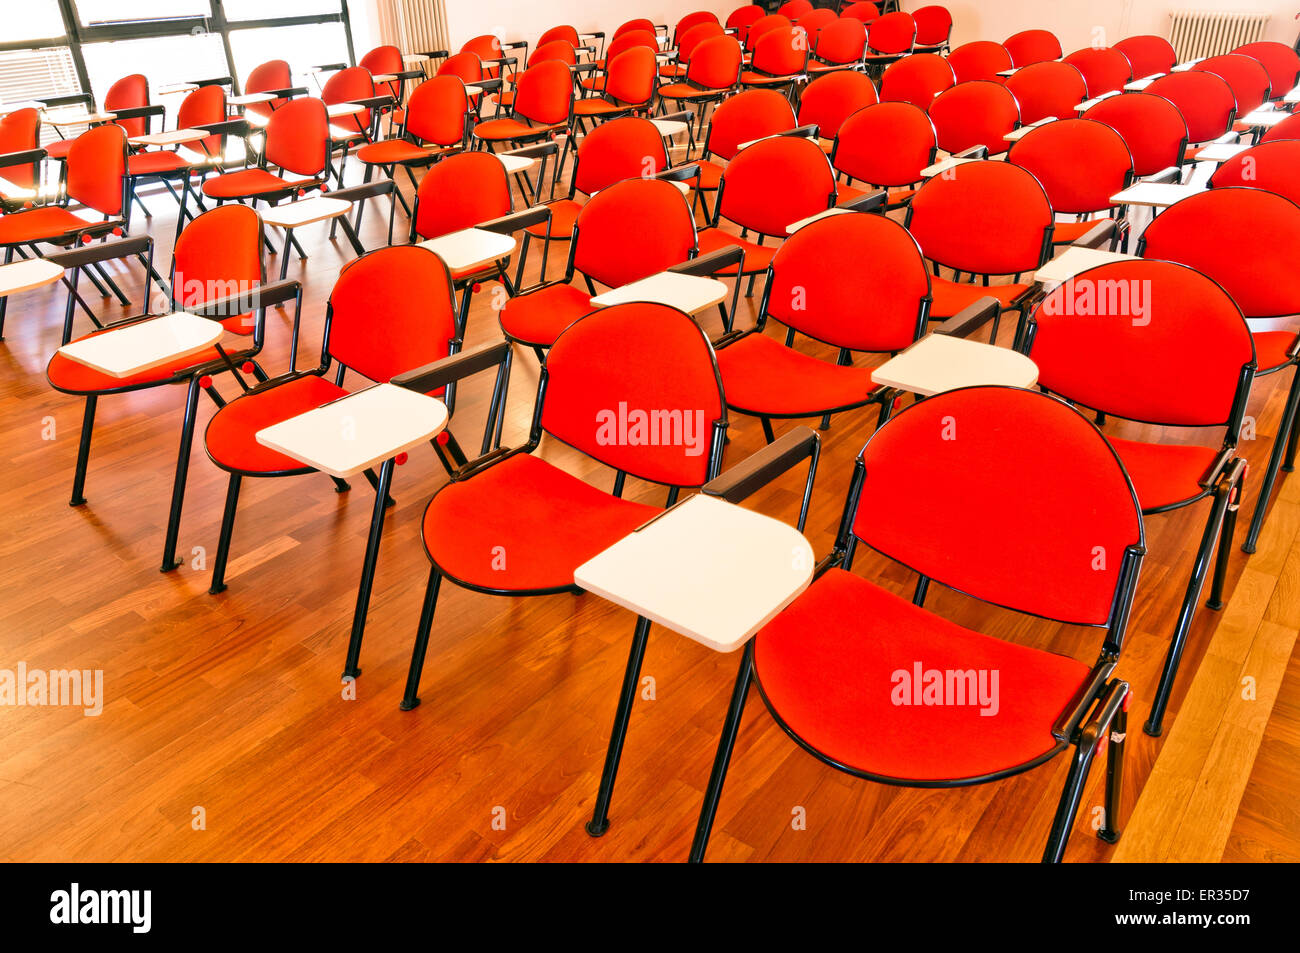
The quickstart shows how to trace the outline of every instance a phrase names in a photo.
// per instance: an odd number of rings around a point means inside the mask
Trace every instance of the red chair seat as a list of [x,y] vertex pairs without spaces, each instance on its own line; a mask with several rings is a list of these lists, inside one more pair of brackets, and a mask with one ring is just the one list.
[[931,277],[933,301],[931,311],[931,318],[936,319],[952,317],[969,305],[983,297],[995,297],[1004,307],[1009,307],[1014,299],[1029,289],[1029,284],[1001,284],[988,286],[950,281],[936,276]]
[[359,160],[372,164],[388,165],[407,162],[430,161],[434,158],[434,153],[404,139],[391,139],[368,144],[357,150],[355,154]]
[[94,224],[60,206],[43,206],[0,217],[0,245],[10,245],[54,239]]
[[276,193],[302,186],[314,185],[314,180],[308,179],[287,180],[260,168],[253,168],[219,175],[206,180],[203,185],[203,193],[213,198],[226,199]]
[[591,295],[586,291],[569,284],[554,284],[530,293],[510,298],[500,313],[500,323],[504,332],[514,339],[533,346],[549,347],[563,330],[576,320],[596,309],[590,302]]
[[717,351],[717,359],[728,406],[754,415],[793,416],[812,415],[862,405],[877,388],[871,379],[871,369],[833,364],[808,356],[761,333],[752,333]]
[[1258,368],[1262,372],[1268,371],[1286,364],[1291,360],[1288,353],[1297,339],[1297,334],[1289,331],[1266,331],[1253,333],[1253,338],[1256,350]]
[[531,126],[512,118],[501,118],[484,121],[477,124],[474,129],[474,135],[480,139],[497,141],[544,136],[551,131],[561,128],[561,125],[551,126]]
[[698,89],[685,83],[673,83],[659,87],[659,93],[663,98],[689,100],[715,97],[721,94],[723,90],[703,89]]
[[1187,501],[1204,492],[1199,482],[1206,474],[1216,458],[1218,451],[1208,447],[1150,443],[1111,437],[1110,442],[1121,459],[1132,481],[1140,505],[1144,510]]
[[531,455],[520,452],[468,479],[447,484],[429,503],[423,521],[423,539],[430,557],[442,571],[459,582],[499,591],[561,590],[574,586],[573,570],[662,511],[654,507],[619,499]]
[[525,230],[534,237],[566,240],[571,238],[574,224],[582,206],[579,202],[571,199],[563,199],[548,204],[551,211],[550,229],[548,233],[545,223],[541,223],[529,226]]
[[[990,637],[948,621],[849,572],[832,568],[755,636],[755,667],[764,696],[779,718],[814,749],[844,765],[883,778],[917,781],[973,779],[1031,762],[1059,747],[1050,728],[1087,676],[1090,667],[1077,660]],[[987,673],[988,704],[940,694],[945,704],[924,704],[925,696],[896,673],[914,677],[918,665],[923,671]]]
[[318,375],[308,375],[257,393],[239,397],[217,411],[209,423],[205,435],[207,451],[214,462],[227,469],[248,473],[267,474],[304,471],[302,462],[265,446],[257,441],[255,436],[258,431],[345,395],[347,391]]
[[[64,392],[82,394],[109,392],[168,379],[175,373],[220,359],[220,355],[214,346],[202,352],[179,359],[174,362],[126,378],[112,377],[81,363],[65,357],[56,350],[47,367],[47,378],[53,387]],[[83,340],[108,332],[97,331],[73,340]]]
[[[733,246],[740,246],[744,251],[744,274],[759,273],[766,270],[779,246],[777,242],[760,245],[727,233],[717,228],[710,227],[698,231],[698,254],[702,256],[717,250]],[[735,275],[737,266],[732,265],[718,272],[723,275]]]
[[147,175],[182,170],[190,167],[190,163],[176,152],[165,150],[138,153],[128,157],[128,172],[132,175]]
[[66,159],[68,153],[75,139],[56,139],[43,146],[48,158],[57,160]]

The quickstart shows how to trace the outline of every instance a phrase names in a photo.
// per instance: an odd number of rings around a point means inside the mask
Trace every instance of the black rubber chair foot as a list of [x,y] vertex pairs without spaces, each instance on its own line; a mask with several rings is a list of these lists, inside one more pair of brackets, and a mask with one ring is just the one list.
[[1144,733],[1151,737],[1160,737],[1163,732],[1163,725],[1154,725],[1149,719],[1143,726]]
[[1115,844],[1119,841],[1121,834],[1119,831],[1109,831],[1105,829],[1101,829],[1097,831],[1097,837],[1108,844]]
[[412,701],[410,701],[403,699],[399,706],[400,710],[405,711],[413,710],[421,704],[421,699],[417,698]]
[[584,828],[589,835],[595,838],[601,837],[608,831],[610,824],[608,818],[598,824],[594,819],[585,823]]

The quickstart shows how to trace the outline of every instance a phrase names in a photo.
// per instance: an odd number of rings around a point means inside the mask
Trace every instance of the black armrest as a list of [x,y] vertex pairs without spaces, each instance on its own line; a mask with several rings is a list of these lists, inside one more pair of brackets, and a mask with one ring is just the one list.
[[709,276],[731,265],[735,265],[740,269],[743,265],[744,250],[739,246],[732,245],[672,266],[667,271],[679,274],[701,276]]
[[1111,244],[1119,224],[1115,219],[1106,218],[1099,221],[1083,235],[1071,244],[1075,246],[1096,249]]
[[378,109],[394,105],[396,100],[390,95],[385,94],[370,97],[354,98],[349,99],[348,102],[357,105],[364,106],[371,109]]
[[1182,169],[1176,166],[1172,166],[1141,180],[1148,183],[1163,183],[1176,184],[1181,182]]
[[428,393],[483,370],[501,365],[510,353],[510,344],[503,340],[458,353],[397,375],[391,378],[390,383],[422,393]]
[[395,187],[392,179],[383,179],[355,186],[323,193],[325,197],[342,200],[351,203],[381,195],[391,193]]
[[199,87],[218,86],[222,86],[233,87],[233,78],[228,76],[203,79],[191,80],[189,82]]
[[654,178],[670,182],[679,181],[689,181],[697,179],[700,174],[700,168],[698,164],[692,163],[682,166],[668,169],[656,174]]
[[238,293],[191,306],[183,306],[183,310],[201,316],[213,318],[226,318],[280,304],[297,298],[301,293],[301,283],[294,279],[257,285],[246,292]]
[[197,125],[193,128],[206,130],[214,134],[220,134],[242,136],[250,135],[250,127],[248,121],[244,119],[232,119],[221,122]]
[[861,212],[868,212],[883,209],[887,201],[887,189],[877,189],[837,206],[842,209]]
[[133,255],[150,253],[154,241],[152,237],[143,235],[83,246],[69,251],[48,254],[46,259],[67,269],[79,267],[90,264],[127,257]]
[[814,462],[819,451],[820,439],[816,431],[807,426],[799,426],[704,485],[701,492],[734,503],[741,502],[758,489],[803,460],[813,458]]
[[503,216],[480,224],[474,227],[484,230],[506,235],[530,226],[548,221],[551,215],[551,209],[544,205],[539,205]]
[[990,296],[985,296],[977,300],[946,320],[936,329],[935,333],[958,337],[965,337],[982,325],[999,314],[1001,306],[998,300]]
[[511,150],[497,154],[498,156],[505,155],[510,155],[520,157],[539,157],[551,155],[556,155],[558,152],[558,144],[552,140],[541,144],[524,147],[515,150]]
[[24,151],[0,154],[0,168],[34,163],[43,160],[46,156],[46,150],[38,148]]
[[957,158],[987,159],[989,152],[988,146],[982,144],[978,144],[960,152],[952,153],[950,157]]

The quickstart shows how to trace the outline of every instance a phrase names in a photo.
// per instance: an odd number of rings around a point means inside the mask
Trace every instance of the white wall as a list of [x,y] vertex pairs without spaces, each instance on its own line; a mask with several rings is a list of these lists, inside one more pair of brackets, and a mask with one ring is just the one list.
[[[1045,3],[1041,0],[936,0],[951,9],[954,19],[953,45],[975,39],[990,39],[1000,42],[1012,34],[1028,28],[1046,28],[1059,35],[1066,53],[1091,44],[1095,35],[1100,35],[1102,45],[1108,45],[1125,36],[1148,33],[1169,36],[1169,14],[1175,10],[1198,9],[1269,13],[1270,19],[1265,38],[1293,44],[1300,26],[1300,2],[1280,0],[1086,0]],[[903,3],[904,9],[914,9],[931,1]]]
[[697,10],[711,10],[723,21],[743,0],[640,0],[630,3],[625,0],[445,0],[448,19],[449,46],[453,51],[474,36],[495,32],[506,41],[527,40],[531,45],[548,27],[570,24],[581,32],[602,30],[608,34],[629,19],[643,16],[672,27],[682,15]]

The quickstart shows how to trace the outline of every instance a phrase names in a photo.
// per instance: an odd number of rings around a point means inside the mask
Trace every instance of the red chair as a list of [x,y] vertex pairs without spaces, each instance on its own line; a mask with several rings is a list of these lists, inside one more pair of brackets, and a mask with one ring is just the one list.
[[[97,402],[100,397],[170,385],[184,385],[187,391],[161,569],[164,573],[180,566],[176,550],[200,388],[206,390],[219,406],[223,401],[212,386],[211,377],[229,369],[244,384],[233,369],[256,358],[265,343],[265,307],[299,300],[300,286],[296,281],[265,285],[262,261],[262,227],[259,215],[247,206],[233,205],[204,212],[184,229],[175,247],[169,286],[170,310],[189,310],[218,320],[227,332],[252,338],[252,344],[219,351],[216,347],[126,378],[113,377],[55,353],[47,368],[47,379],[57,391],[86,398],[71,504],[76,507],[87,502],[83,492]],[[70,154],[70,188],[74,185],[79,146]],[[98,334],[147,318],[147,314],[94,332]],[[266,378],[254,362],[253,371],[259,381]]]
[[[319,365],[307,371],[294,370],[266,382],[219,408],[205,430],[205,446],[209,459],[230,477],[209,593],[216,594],[227,589],[226,572],[241,486],[246,477],[270,478],[310,474],[318,471],[257,441],[256,432],[348,395],[344,382],[348,370],[370,382],[388,382],[398,374],[441,360],[460,348],[451,280],[446,267],[434,253],[417,246],[384,247],[345,264],[328,299]],[[366,471],[376,481],[377,507],[382,509],[388,488],[383,480]],[[431,395],[441,397],[454,410],[454,391],[430,388]],[[367,559],[361,587],[369,589],[375,565]],[[496,401],[490,408],[487,433],[495,429]],[[348,488],[346,481],[335,480],[340,492]]]
[[918,53],[904,58],[886,69],[881,79],[880,98],[882,102],[907,102],[927,112],[936,96],[955,85],[956,81],[953,71],[946,58],[934,54]]
[[1231,88],[1237,103],[1238,116],[1245,116],[1269,100],[1271,93],[1269,74],[1260,61],[1252,56],[1237,54],[1225,54],[1204,59],[1193,66],[1191,71],[1205,71],[1220,76]]
[[713,36],[698,44],[693,51],[683,81],[659,86],[660,99],[672,101],[680,108],[688,104],[701,108],[710,103],[719,102],[736,88],[739,83],[743,56],[740,44],[731,36]]
[[1134,78],[1132,66],[1122,52],[1113,48],[1102,48],[1088,47],[1076,51],[1063,58],[1064,62],[1074,65],[1083,75],[1088,88],[1089,98],[1095,98],[1105,93],[1120,90]]
[[[822,429],[828,428],[831,414],[877,403],[880,421],[886,420],[896,393],[872,383],[871,368],[852,366],[851,357],[854,351],[893,353],[907,348],[926,332],[930,299],[929,271],[915,241],[901,225],[879,214],[851,213],[818,220],[799,229],[779,247],[768,268],[766,285],[755,328],[723,336],[715,345],[728,409],[760,418],[768,443],[774,441],[771,420],[823,416]],[[796,333],[840,350],[837,363],[802,354],[792,346]],[[784,346],[764,331],[770,317],[788,329]]]
[[743,88],[759,88],[782,89],[792,92],[795,84],[805,74],[809,56],[808,34],[800,27],[780,27],[764,32],[756,42],[748,69],[742,69],[739,82]]
[[725,29],[734,30],[737,40],[743,44],[745,43],[752,25],[767,15],[765,8],[757,4],[749,4],[733,10],[728,16],[725,22]]
[[1046,61],[1019,68],[1016,73],[1006,79],[1006,85],[1016,98],[1020,108],[1022,125],[1030,125],[1047,117],[1066,118],[1076,115],[1076,107],[1088,98],[1086,82],[1076,67],[1065,63]]
[[1050,30],[1032,29],[1017,33],[1007,39],[1003,44],[1011,57],[1014,67],[1025,67],[1036,63],[1057,60],[1062,57],[1063,51],[1059,40]]
[[1300,140],[1278,140],[1255,146],[1220,164],[1206,184],[1210,189],[1240,187],[1261,189],[1281,195],[1300,205],[1300,181],[1295,174],[1300,157]]
[[266,103],[252,103],[244,106],[244,117],[255,125],[264,126],[273,111],[279,108],[289,101],[288,93],[293,87],[290,64],[284,60],[271,60],[256,67],[250,72],[244,86],[244,94],[269,93],[285,93],[286,95]]
[[1043,187],[1055,213],[1076,216],[1076,221],[1056,222],[1053,236],[1054,244],[1070,244],[1081,238],[1098,223],[1091,217],[1099,214],[1121,220],[1125,210],[1111,205],[1110,197],[1131,185],[1134,177],[1133,160],[1125,141],[1118,131],[1103,123],[1087,119],[1062,119],[1035,129],[1013,144],[1007,160],[1031,172]]
[[1162,427],[1227,427],[1218,449],[1197,444],[1152,442],[1115,438],[1110,440],[1131,478],[1144,515],[1164,513],[1210,499],[1210,511],[1147,722],[1145,733],[1158,737],[1217,538],[1219,555],[1212,582],[1209,608],[1221,608],[1226,567],[1245,473],[1245,460],[1236,456],[1236,446],[1256,366],[1251,336],[1239,308],[1217,283],[1186,266],[1162,261],[1141,260],[1104,265],[1082,273],[1049,294],[1035,310],[1026,329],[1024,350],[1037,365],[1042,389],[1102,413]]
[[[696,252],[696,232],[690,207],[672,183],[639,177],[620,181],[601,190],[579,209],[573,223],[570,252],[564,276],[509,299],[499,313],[501,327],[508,339],[533,348],[540,354],[553,345],[562,331],[593,308],[590,300],[596,293],[596,281],[610,289],[645,278],[687,261]],[[580,271],[586,287],[578,288],[571,282]]]
[[699,176],[695,183],[698,201],[703,201],[702,192],[717,192],[724,170],[724,163],[734,158],[742,144],[795,129],[797,125],[795,113],[787,98],[771,90],[747,90],[720,103],[711,116],[700,158],[696,163],[699,168]]
[[567,241],[571,239],[574,224],[585,200],[578,196],[590,196],[622,180],[644,176],[657,175],[668,168],[669,161],[662,134],[649,120],[638,117],[626,116],[600,124],[581,139],[577,147],[567,197],[548,203],[551,215],[548,223],[540,223],[526,229],[526,236],[543,241]]
[[799,126],[816,125],[821,139],[825,142],[835,139],[844,121],[859,110],[878,102],[874,84],[862,73],[852,70],[843,70],[820,76],[804,88],[799,103],[798,122]]
[[[1230,86],[1223,78],[1212,72],[1190,70],[1168,74],[1155,80],[1143,91],[1147,94],[1164,97],[1178,108],[1186,122],[1189,146],[1198,146],[1220,137],[1231,131],[1238,114],[1235,96]],[[1185,157],[1190,160],[1195,157],[1195,149]]]
[[871,187],[887,189],[886,210],[902,207],[912,198],[921,179],[921,170],[934,163],[938,148],[934,124],[923,110],[908,103],[879,103],[863,109],[849,117],[841,126],[831,153],[832,167],[837,174],[847,178],[847,182],[836,185],[840,204],[856,200],[868,193],[851,185],[857,179]]
[[1152,35],[1140,35],[1122,39],[1115,43],[1113,47],[1124,54],[1130,63],[1134,78],[1143,78],[1155,75],[1168,73],[1177,62],[1177,56],[1172,45],[1164,37]]
[[[972,282],[961,282],[932,275],[932,319],[948,319],[988,295],[998,300],[999,312],[994,318],[990,340],[995,340],[1001,313],[1024,310],[1023,298],[1033,285],[1017,281],[1022,274],[1031,274],[1051,258],[1054,220],[1053,209],[1040,183],[1031,173],[1007,162],[978,161],[960,164],[947,173],[930,178],[918,190],[908,206],[905,222],[930,262],[970,274]],[[990,284],[993,275],[1013,275],[1017,280],[1009,284]],[[983,284],[974,283],[974,275],[983,275]]]
[[[555,342],[540,376],[536,406],[528,442],[521,447],[497,452],[464,466],[431,499],[423,518],[423,537],[431,568],[401,709],[419,706],[419,683],[442,579],[481,593],[521,596],[575,592],[574,569],[662,511],[655,507],[620,499],[625,474],[669,486],[669,503],[676,501],[680,487],[698,487],[718,473],[726,425],[726,414],[711,346],[697,324],[687,316],[659,303],[631,303],[593,312],[567,328]],[[633,445],[610,438],[599,422],[620,405],[633,409],[664,408],[680,413],[681,431],[654,445]],[[593,487],[542,459],[536,450],[545,433],[618,472],[612,493]],[[637,679],[649,624],[638,628],[628,669]],[[443,376],[413,374],[404,379],[410,387],[423,390]],[[508,357],[509,346],[497,345],[498,361]],[[505,562],[493,558],[494,553],[509,553]]]
[[814,74],[831,71],[840,71],[860,68],[866,48],[867,32],[862,22],[852,18],[841,17],[822,28],[814,37],[807,71]]
[[999,154],[1006,151],[1010,144],[1003,137],[1020,125],[1019,107],[1014,96],[1003,84],[987,81],[974,81],[958,84],[938,95],[928,110],[937,132],[939,149],[951,153],[962,152],[976,145],[986,146],[991,154]]
[[1003,78],[999,74],[1012,68],[1011,57],[1002,45],[991,41],[974,41],[957,46],[948,54],[948,61],[953,70],[957,83],[979,80],[1002,82]]
[[[1146,543],[1131,484],[1115,454],[1088,421],[1060,401],[1016,388],[980,387],[946,392],[912,405],[876,432],[858,456],[835,545],[808,589],[749,640],[744,649],[689,859],[703,861],[751,682],[778,725],[814,758],[840,771],[878,783],[926,788],[965,786],[1015,776],[1064,753],[1070,764],[1042,857],[1046,863],[1062,859],[1094,757],[1107,745],[1108,763],[1104,823],[1097,835],[1111,844],[1118,840],[1129,685],[1113,675],[1119,658]],[[1100,655],[1085,661],[966,629],[923,607],[931,581],[1018,613],[1104,629]],[[920,576],[911,601],[850,571],[859,542]],[[921,667],[966,674],[969,679],[939,705],[921,704]],[[753,490],[754,479],[736,488],[724,476],[705,491],[736,502]],[[1080,555],[1099,546],[1111,557],[1095,572]],[[961,438],[942,439],[954,420]],[[973,681],[985,681],[983,703]],[[997,700],[990,686],[998,676]]]
[[519,144],[535,142],[546,139],[568,127],[572,117],[574,97],[572,75],[567,64],[557,60],[548,60],[526,70],[519,77],[509,116],[481,121],[474,125],[472,135],[491,151],[495,144],[504,142]]
[[867,52],[863,59],[868,68],[882,68],[912,53],[916,35],[916,23],[910,14],[899,11],[886,14],[870,22],[867,39]]
[[1300,55],[1289,45],[1274,41],[1259,41],[1238,47],[1230,52],[1255,58],[1264,66],[1269,76],[1272,98],[1277,99],[1300,83]]
[[929,5],[914,10],[912,14],[917,26],[915,48],[917,52],[939,53],[949,49],[953,20],[950,11],[945,7],[938,5]]
[[874,2],[853,2],[844,7],[841,11],[841,18],[848,18],[855,19],[868,24],[880,17],[880,10]]
[[1134,174],[1138,178],[1152,175],[1183,163],[1188,141],[1188,127],[1179,108],[1163,96],[1142,92],[1131,92],[1101,100],[1083,114],[1083,118],[1105,123],[1120,133],[1129,149],[1133,160]]
[[[750,277],[747,294],[752,294],[755,277],[766,272],[777,245],[763,245],[764,236],[774,236],[777,244],[785,238],[787,226],[834,206],[837,200],[834,176],[827,157],[818,144],[802,137],[775,136],[757,142],[741,150],[726,167],[719,184],[718,197],[710,225],[699,233],[699,248],[701,256],[734,246],[742,249],[744,261],[719,273],[735,276],[738,283],[745,275]],[[720,225],[723,219],[758,238],[756,242],[722,231]]]
[[[1294,264],[1300,251],[1300,208],[1290,199],[1261,189],[1217,188],[1176,203],[1155,219],[1144,232],[1138,246],[1139,255],[1186,264],[1216,281],[1230,294],[1248,320],[1300,315],[1300,287],[1295,280]],[[1290,368],[1294,374],[1243,550],[1254,553],[1279,470],[1293,470],[1296,445],[1296,411],[1300,398],[1300,337],[1293,331],[1253,331],[1258,378]]]

